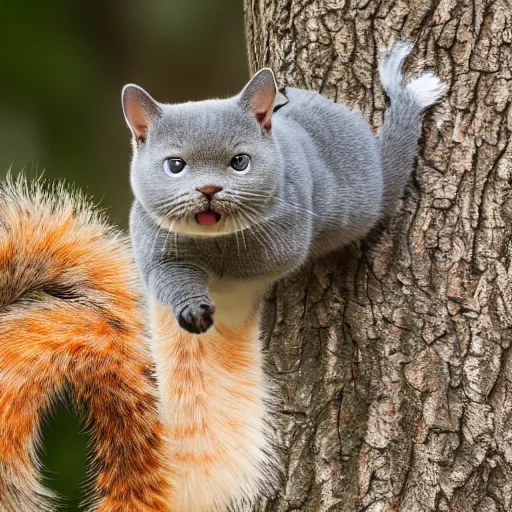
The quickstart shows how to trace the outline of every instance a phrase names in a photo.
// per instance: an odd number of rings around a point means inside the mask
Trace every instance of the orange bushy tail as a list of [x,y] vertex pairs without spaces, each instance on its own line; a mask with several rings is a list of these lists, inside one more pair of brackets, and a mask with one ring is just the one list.
[[134,512],[169,511],[171,472],[166,466],[164,431],[158,415],[158,406],[151,365],[146,351],[139,293],[135,279],[136,273],[125,237],[105,223],[80,196],[59,186],[44,192],[41,184],[29,185],[23,178],[0,185],[0,512],[46,512],[54,509],[50,494],[41,484],[35,450],[41,416],[51,401],[65,386],[70,388],[77,405],[83,408],[93,435],[96,476],[93,510],[100,512]]

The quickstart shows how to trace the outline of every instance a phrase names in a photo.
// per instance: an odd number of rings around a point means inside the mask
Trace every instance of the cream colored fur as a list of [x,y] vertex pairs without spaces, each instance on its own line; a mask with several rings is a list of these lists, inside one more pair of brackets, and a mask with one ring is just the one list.
[[271,434],[266,424],[268,392],[263,371],[258,328],[258,300],[253,300],[251,309],[239,306],[247,303],[248,294],[259,298],[267,286],[257,281],[241,288],[233,282],[212,283],[212,292],[216,305],[216,323],[207,333],[200,335],[190,334],[179,327],[171,310],[160,303],[152,303],[153,349],[163,406],[163,413],[170,437],[169,456],[177,466],[177,478],[173,508],[174,512],[203,512],[241,510],[263,491],[266,496],[276,477],[271,468],[276,467],[270,442]]

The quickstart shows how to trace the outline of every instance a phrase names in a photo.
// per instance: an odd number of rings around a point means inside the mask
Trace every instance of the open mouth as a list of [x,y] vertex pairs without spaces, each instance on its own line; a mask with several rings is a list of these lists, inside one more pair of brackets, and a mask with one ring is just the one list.
[[210,226],[216,224],[221,218],[221,214],[218,213],[210,209],[207,210],[199,213],[198,212],[195,216],[197,223],[203,226]]

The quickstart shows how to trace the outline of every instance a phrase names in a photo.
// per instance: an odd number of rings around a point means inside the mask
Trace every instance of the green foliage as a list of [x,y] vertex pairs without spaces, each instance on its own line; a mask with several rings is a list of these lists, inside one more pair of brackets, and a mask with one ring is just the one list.
[[84,501],[84,491],[88,489],[83,485],[86,475],[86,459],[89,455],[87,451],[88,443],[88,436],[84,433],[77,416],[67,401],[66,403],[60,403],[56,413],[51,415],[45,423],[43,429],[44,449],[45,485],[49,488],[56,490],[60,495],[59,504],[59,510],[74,511],[80,510],[79,504]]

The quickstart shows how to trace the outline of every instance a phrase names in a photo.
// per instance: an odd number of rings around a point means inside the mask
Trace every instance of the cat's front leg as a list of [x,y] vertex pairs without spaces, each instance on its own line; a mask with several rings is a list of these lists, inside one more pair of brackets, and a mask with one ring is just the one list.
[[145,211],[139,202],[135,201],[131,211],[130,220],[130,225],[135,259],[143,280],[151,296],[158,301],[172,309],[180,326],[189,332],[199,334],[207,331],[213,323],[213,315],[215,308],[208,289],[208,277],[205,271],[195,265],[171,260],[164,250],[169,233],[160,228]]
[[213,324],[213,316],[215,309],[208,290],[208,276],[203,270],[193,265],[173,262],[166,262],[155,266],[148,272],[148,285],[150,293],[160,302],[171,307],[181,327],[191,333],[200,334],[206,332]]

